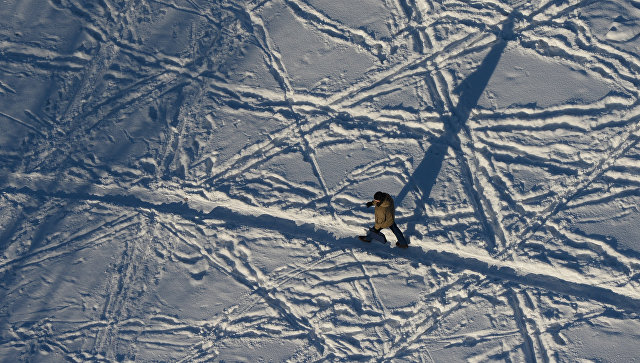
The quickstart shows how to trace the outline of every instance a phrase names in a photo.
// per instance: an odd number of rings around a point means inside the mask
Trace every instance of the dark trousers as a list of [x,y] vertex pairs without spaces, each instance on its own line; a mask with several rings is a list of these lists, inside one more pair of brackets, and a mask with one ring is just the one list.
[[[395,222],[389,227],[394,234],[397,239],[399,244],[403,245],[407,245],[408,243],[403,234]],[[374,228],[375,233],[380,233],[380,229],[376,229]]]

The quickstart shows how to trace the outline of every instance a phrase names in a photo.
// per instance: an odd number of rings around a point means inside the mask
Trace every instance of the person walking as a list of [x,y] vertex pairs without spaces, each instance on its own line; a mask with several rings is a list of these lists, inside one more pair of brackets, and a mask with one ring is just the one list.
[[382,241],[386,244],[386,237],[379,231],[384,228],[390,228],[398,240],[396,246],[400,248],[408,248],[408,243],[403,234],[395,222],[395,210],[393,198],[389,194],[379,191],[374,194],[374,200],[366,203],[367,207],[375,206],[374,210],[375,220],[374,227],[370,228],[369,232],[367,236],[360,236],[360,239],[365,242],[369,242],[374,238]]

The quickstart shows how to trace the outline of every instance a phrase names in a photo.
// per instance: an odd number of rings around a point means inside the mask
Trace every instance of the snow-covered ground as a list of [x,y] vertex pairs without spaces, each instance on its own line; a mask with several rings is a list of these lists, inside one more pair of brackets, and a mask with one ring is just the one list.
[[[189,362],[219,361],[562,362],[631,362],[640,358],[640,5],[636,0],[490,0],[278,0],[256,1],[182,0],[2,0],[0,8],[0,362],[166,361]],[[372,224],[373,211],[364,206],[378,189],[395,196],[397,222],[411,242],[409,250],[397,249],[392,232],[384,230],[392,245],[365,244],[354,238]]]

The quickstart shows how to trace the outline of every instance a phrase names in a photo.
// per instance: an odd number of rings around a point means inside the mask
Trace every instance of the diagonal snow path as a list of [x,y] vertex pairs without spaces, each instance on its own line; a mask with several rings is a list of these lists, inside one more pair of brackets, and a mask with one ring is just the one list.
[[[96,200],[122,207],[140,209],[151,209],[157,212],[173,214],[192,221],[214,218],[270,229],[274,228],[293,237],[305,238],[311,234],[325,237],[325,243],[333,246],[337,244],[354,245],[353,238],[360,230],[327,216],[301,211],[295,213],[255,207],[229,198],[224,193],[211,193],[207,199],[197,196],[191,196],[188,203],[184,203],[184,195],[176,194],[169,189],[158,188],[154,193],[130,193],[136,190],[94,186],[90,191],[78,193],[71,183],[65,183],[65,189],[51,190],[38,189],[38,184],[43,185],[46,179],[39,175],[3,175],[1,189],[5,193],[25,193],[71,199]],[[605,276],[595,279],[567,268],[550,266],[544,263],[529,261],[525,264],[517,260],[511,261],[496,259],[483,250],[468,248],[462,250],[452,246],[420,240],[419,247],[412,247],[410,256],[405,256],[397,250],[373,250],[377,255],[389,257],[404,258],[429,264],[434,263],[455,268],[462,268],[505,281],[510,281],[527,286],[531,286],[609,304],[621,309],[632,311],[640,308],[640,292],[630,286],[610,286],[609,277]],[[628,256],[626,262],[632,271],[640,267],[640,261]],[[38,258],[50,252],[50,247],[20,260]],[[9,259],[0,266],[4,270],[16,262]]]

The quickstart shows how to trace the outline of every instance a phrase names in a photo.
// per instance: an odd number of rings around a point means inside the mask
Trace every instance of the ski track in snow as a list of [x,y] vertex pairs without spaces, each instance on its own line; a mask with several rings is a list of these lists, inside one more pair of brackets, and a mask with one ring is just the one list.
[[[634,356],[640,304],[640,248],[638,244],[640,133],[638,30],[630,26],[640,13],[635,2],[609,1],[602,11],[594,0],[486,1],[381,0],[361,3],[358,17],[346,3],[314,0],[228,1],[186,0],[100,1],[8,1],[0,34],[0,122],[7,135],[0,136],[0,302],[0,360],[5,361],[394,361],[621,361]],[[408,251],[354,240],[371,221],[373,212],[361,207],[376,190],[385,188],[396,197],[398,223],[413,243]],[[610,333],[624,350],[617,355],[597,348]],[[542,80],[555,76],[570,86],[551,88]],[[604,31],[601,11],[609,12],[611,25]]]

